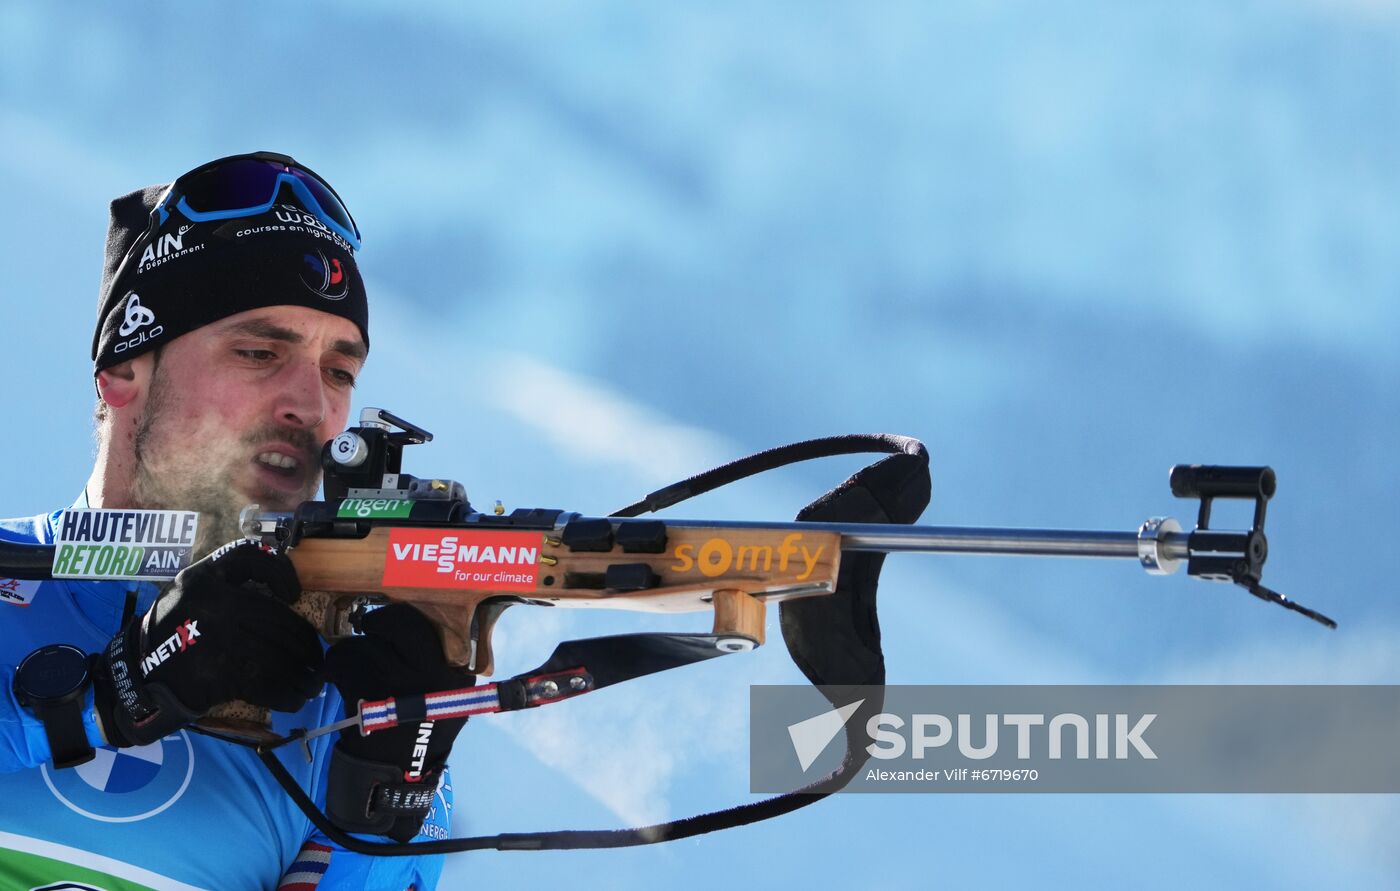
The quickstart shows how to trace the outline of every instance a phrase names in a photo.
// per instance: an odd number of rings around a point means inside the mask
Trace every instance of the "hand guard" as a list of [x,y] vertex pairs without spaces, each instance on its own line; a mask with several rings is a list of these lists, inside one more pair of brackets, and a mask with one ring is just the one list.
[[287,557],[249,541],[229,544],[180,572],[171,588],[161,594],[146,615],[118,633],[104,652],[94,656],[95,704],[108,740],[118,746],[147,745],[200,717],[216,705],[236,700],[280,711],[295,711],[319,691],[322,648],[314,628],[290,608],[302,591],[293,565]]
[[[412,722],[364,736],[355,728],[343,730],[332,754],[326,811],[335,823],[347,831],[382,834],[404,843],[416,836],[430,807],[449,751],[466,718]],[[447,664],[436,628],[422,613],[408,604],[392,604],[369,612],[360,623],[363,634],[337,642],[326,652],[326,671],[343,696],[347,717],[356,714],[360,701],[397,698],[401,716],[417,695],[473,685],[475,678],[470,672]]]

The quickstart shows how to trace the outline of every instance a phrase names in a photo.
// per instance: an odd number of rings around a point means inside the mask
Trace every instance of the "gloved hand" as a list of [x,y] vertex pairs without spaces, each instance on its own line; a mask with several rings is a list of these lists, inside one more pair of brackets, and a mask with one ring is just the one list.
[[116,635],[105,652],[94,657],[95,706],[108,740],[118,746],[144,745],[157,740],[208,712],[214,706],[235,700],[281,711],[295,711],[321,689],[322,649],[314,628],[290,608],[302,590],[293,565],[287,557],[250,542],[233,542],[180,572],[171,588],[161,594],[147,614]]
[[[411,722],[363,736],[356,727],[342,731],[332,755],[326,809],[333,822],[348,831],[382,834],[404,843],[418,834],[454,740],[466,722],[466,718]],[[347,717],[356,713],[360,701],[396,698],[402,708],[406,697],[474,685],[475,675],[447,663],[436,628],[420,611],[407,604],[392,604],[369,612],[360,623],[363,634],[337,642],[326,652],[326,671],[343,696]]]

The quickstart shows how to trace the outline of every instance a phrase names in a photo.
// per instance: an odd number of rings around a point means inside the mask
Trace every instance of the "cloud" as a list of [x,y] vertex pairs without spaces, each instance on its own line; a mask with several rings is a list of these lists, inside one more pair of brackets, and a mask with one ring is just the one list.
[[[576,784],[614,814],[624,826],[646,825],[679,816],[672,808],[671,794],[680,780],[692,772],[705,772],[721,789],[744,790],[748,700],[743,668],[731,665],[731,672],[708,671],[715,663],[707,663],[672,674],[651,676],[557,705],[501,715],[491,720],[526,751]],[[539,662],[563,639],[578,636],[590,613],[564,610],[532,610],[529,622],[502,623],[496,639],[498,653],[529,654],[528,661]],[[513,664],[504,676],[533,667]],[[657,617],[648,616],[653,629]]]
[[1348,628],[1335,632],[1310,635],[1305,639],[1292,637],[1285,642],[1258,641],[1218,652],[1195,656],[1188,662],[1165,665],[1153,674],[1152,682],[1168,684],[1228,684],[1251,683],[1288,684],[1400,684],[1400,651],[1394,643],[1400,639],[1400,626],[1377,624],[1355,630]]
[[[1154,677],[1154,682],[1176,684],[1392,684],[1400,682],[1400,626],[1377,624],[1355,630],[1345,629],[1332,634],[1316,634],[1308,641],[1258,642],[1167,666]],[[1305,829],[1309,844],[1356,870],[1373,870],[1379,877],[1400,875],[1400,855],[1395,852],[1390,829],[1400,821],[1400,804],[1393,795],[1267,795],[1268,802],[1247,802],[1255,816],[1282,828]]]
[[682,479],[695,473],[697,469],[716,466],[737,451],[726,439],[703,429],[683,424],[634,402],[600,384],[520,354],[502,354],[484,365],[488,369],[505,369],[507,373],[488,374],[490,381],[483,390],[490,405],[546,436],[559,450],[578,460],[624,466],[642,482]]
[[1355,18],[1365,23],[1375,23],[1395,18],[1400,11],[1400,0],[1295,0],[1299,5],[1316,7],[1336,18]]
[[112,160],[111,153],[94,147],[80,139],[71,138],[46,120],[33,117],[11,106],[0,105],[0,131],[7,135],[7,150],[0,158],[0,171],[29,183],[42,182],[46,200],[63,202],[73,208],[101,208],[101,199],[117,188],[130,188],[140,177],[130,168]]

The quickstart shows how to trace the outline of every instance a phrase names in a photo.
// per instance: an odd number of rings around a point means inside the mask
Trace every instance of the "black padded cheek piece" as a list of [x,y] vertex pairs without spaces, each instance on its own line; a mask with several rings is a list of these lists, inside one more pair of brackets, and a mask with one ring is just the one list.
[[[886,555],[879,553],[843,552],[836,591],[828,596],[780,602],[780,626],[791,657],[802,672],[836,708],[846,705],[859,695],[863,701],[848,724],[848,732],[856,735],[848,740],[847,760],[827,791],[843,788],[868,757],[867,721],[882,710],[885,669],[876,606],[878,579]],[[928,504],[931,488],[926,451],[919,454],[896,454],[864,469],[801,511],[798,521],[914,523]],[[875,686],[879,692],[846,690],[852,685]]]
[[[790,654],[807,679],[815,685],[883,685],[885,671],[876,606],[879,573],[884,561],[884,553],[843,553],[836,591],[830,596],[785,601],[780,604],[780,626]],[[802,510],[796,518],[800,521],[843,522],[914,523],[927,505],[931,491],[927,455],[894,454],[861,471]]]
[[337,745],[332,751],[328,774],[326,813],[337,826],[346,831],[390,836],[398,842],[407,842],[418,834],[436,793],[439,770],[430,771],[419,783],[405,783],[401,767],[355,757]]

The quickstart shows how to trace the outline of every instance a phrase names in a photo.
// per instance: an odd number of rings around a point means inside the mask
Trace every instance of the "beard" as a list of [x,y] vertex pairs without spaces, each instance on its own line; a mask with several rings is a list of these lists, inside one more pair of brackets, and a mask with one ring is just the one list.
[[[244,432],[214,429],[219,422],[206,418],[205,427],[194,430],[179,430],[180,413],[174,390],[157,360],[144,410],[136,426],[133,444],[135,463],[133,498],[136,506],[143,509],[198,511],[199,516],[193,559],[198,560],[228,542],[245,537],[238,522],[245,506],[256,502],[263,511],[290,510],[303,501],[314,499],[319,485],[319,443],[310,431],[268,423]],[[289,443],[302,453],[306,477],[300,491],[290,493],[267,488],[248,480],[253,456],[269,442]],[[239,477],[246,479],[240,489]]]

